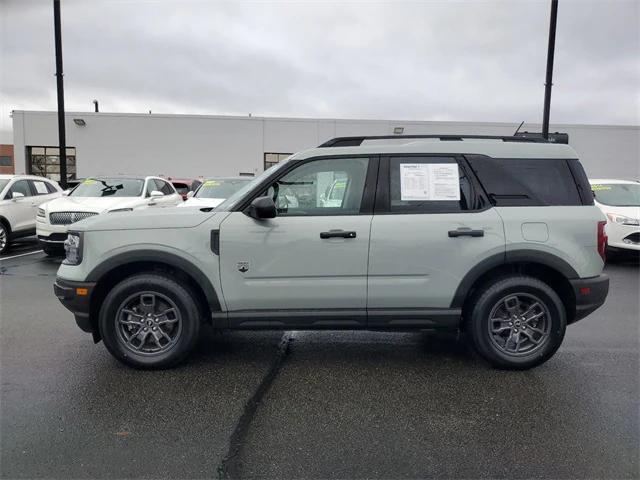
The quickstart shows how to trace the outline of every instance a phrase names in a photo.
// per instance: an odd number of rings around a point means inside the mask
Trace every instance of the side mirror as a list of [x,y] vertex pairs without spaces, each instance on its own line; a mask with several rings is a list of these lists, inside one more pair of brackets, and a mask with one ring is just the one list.
[[20,198],[24,198],[25,196],[23,193],[19,192],[12,192],[12,200],[16,201],[17,200]]
[[193,197],[195,192],[193,191],[189,191],[187,194],[187,198],[189,198]]
[[150,197],[153,198],[163,197],[164,195],[162,192],[157,190],[154,190],[150,192]]
[[69,193],[70,195],[72,189],[67,189],[62,192],[62,196],[69,196]]
[[251,203],[248,209],[247,214],[251,217],[259,220],[264,219],[275,218],[277,214],[276,206],[272,198],[267,196],[255,198]]

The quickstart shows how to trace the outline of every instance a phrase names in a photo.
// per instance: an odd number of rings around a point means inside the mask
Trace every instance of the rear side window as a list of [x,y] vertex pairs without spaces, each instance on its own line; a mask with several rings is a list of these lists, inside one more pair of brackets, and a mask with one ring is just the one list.
[[452,157],[389,157],[389,212],[394,213],[450,213],[483,209],[487,203],[478,193],[473,183],[467,174],[464,165],[458,163],[457,159]]
[[479,155],[466,157],[492,202],[497,206],[570,206],[583,204],[574,176],[566,160],[552,159],[497,159]]

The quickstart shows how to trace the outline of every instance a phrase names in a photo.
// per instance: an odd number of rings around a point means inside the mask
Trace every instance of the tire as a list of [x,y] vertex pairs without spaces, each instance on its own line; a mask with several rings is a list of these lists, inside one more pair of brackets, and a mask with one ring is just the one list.
[[100,333],[109,352],[122,363],[131,367],[146,369],[163,369],[172,367],[184,360],[194,347],[199,336],[201,321],[200,311],[192,293],[186,288],[167,276],[153,273],[145,273],[128,278],[116,285],[105,298],[100,310],[99,319],[99,327]]
[[472,299],[469,310],[471,316],[467,320],[466,329],[473,346],[479,355],[495,367],[505,369],[524,370],[540,365],[553,356],[562,343],[566,328],[566,314],[564,306],[556,292],[544,282],[532,277],[521,275],[513,275],[500,279],[483,289]]
[[7,227],[1,222],[0,223],[0,254],[3,254],[7,252],[9,248],[10,243],[9,238],[9,231]]

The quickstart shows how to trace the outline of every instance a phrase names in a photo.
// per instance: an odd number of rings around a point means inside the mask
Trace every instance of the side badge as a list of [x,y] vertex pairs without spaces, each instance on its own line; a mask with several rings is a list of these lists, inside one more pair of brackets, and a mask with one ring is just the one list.
[[238,271],[239,271],[243,273],[247,272],[249,269],[249,262],[239,262],[237,263]]

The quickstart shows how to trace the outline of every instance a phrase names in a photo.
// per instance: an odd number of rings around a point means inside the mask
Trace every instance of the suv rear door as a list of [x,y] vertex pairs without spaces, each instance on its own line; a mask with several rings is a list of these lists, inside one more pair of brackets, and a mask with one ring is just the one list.
[[[228,310],[229,326],[234,327],[265,325],[271,327],[352,326],[366,326],[366,298],[369,237],[378,160],[369,156],[317,158],[295,162],[291,168],[284,168],[265,191],[258,192],[244,203],[258,196],[269,195],[275,199],[278,212],[277,218],[257,220],[240,211],[231,212],[220,224],[220,268],[223,293]],[[327,194],[336,182],[343,182],[340,199],[337,192],[327,199]]]
[[486,258],[504,256],[505,237],[501,218],[490,204],[462,156],[434,155],[403,155],[382,157],[371,236],[368,283],[368,326],[373,327],[410,327],[425,326],[448,319],[453,323],[459,320],[459,310],[451,310],[456,290],[467,273]]

